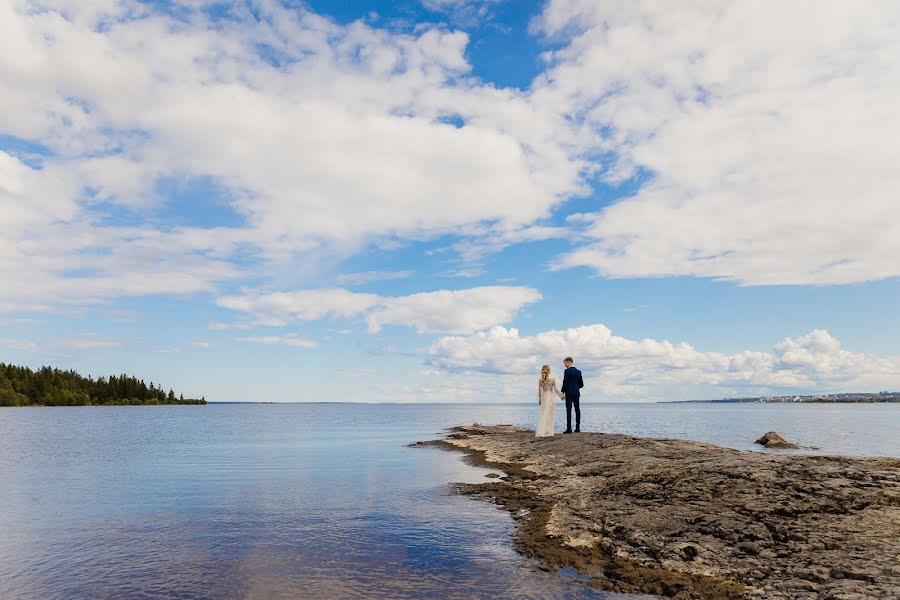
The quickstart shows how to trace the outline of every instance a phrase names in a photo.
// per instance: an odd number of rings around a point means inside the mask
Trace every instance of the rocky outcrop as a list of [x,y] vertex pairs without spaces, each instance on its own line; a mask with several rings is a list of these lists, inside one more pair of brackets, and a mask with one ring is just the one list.
[[649,439],[595,433],[535,438],[532,432],[507,426],[480,426],[470,434],[465,426],[440,444],[467,452],[470,461],[504,471],[506,477],[481,484],[458,484],[459,493],[490,499],[510,511],[518,523],[514,547],[549,568],[572,566],[599,588],[680,598],[900,598],[900,461],[888,459],[784,455],[743,452],[691,441]]
[[768,432],[755,441],[756,444],[760,444],[768,449],[798,449],[801,447],[787,441],[776,432]]

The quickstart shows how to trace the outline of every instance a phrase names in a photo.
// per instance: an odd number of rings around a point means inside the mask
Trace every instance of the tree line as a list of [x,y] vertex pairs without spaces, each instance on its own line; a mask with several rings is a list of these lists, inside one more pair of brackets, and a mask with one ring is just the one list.
[[165,391],[162,386],[158,387],[152,382],[148,385],[142,380],[124,374],[97,378],[83,377],[73,370],[65,371],[49,367],[44,367],[36,371],[26,367],[0,363],[0,406],[28,406],[33,405],[56,406],[127,405],[192,404],[206,404],[205,397],[200,399],[187,399],[182,395],[176,396],[172,389]]

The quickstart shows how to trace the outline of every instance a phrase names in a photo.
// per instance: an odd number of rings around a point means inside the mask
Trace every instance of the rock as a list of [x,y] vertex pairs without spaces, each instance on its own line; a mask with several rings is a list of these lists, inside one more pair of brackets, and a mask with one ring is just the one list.
[[742,542],[737,545],[738,549],[747,554],[757,554],[760,549],[758,544],[751,542]]
[[680,554],[685,561],[692,561],[702,552],[703,548],[697,544],[691,543],[681,545],[680,549]]
[[510,474],[501,481],[459,485],[458,491],[498,503],[516,518],[515,548],[548,568],[571,567],[593,575],[590,585],[614,592],[640,593],[691,600],[714,598],[772,600],[898,598],[900,583],[900,462],[895,459],[790,455],[738,451],[685,440],[642,439],[624,435],[586,433],[552,439],[552,444],[533,445],[534,432],[507,426],[484,426],[455,430],[464,434],[441,443],[465,451],[473,463]]
[[798,569],[793,574],[803,579],[819,583],[828,581],[831,577],[831,572],[826,567],[818,566],[813,566],[808,568]]
[[500,478],[501,476],[500,474],[493,472],[489,473],[488,473],[484,476],[487,478]]
[[607,554],[613,554],[615,548],[611,540],[607,537],[603,537],[600,542],[600,546],[603,551]]
[[756,444],[760,444],[768,449],[798,449],[800,447],[787,441],[776,432],[768,432],[755,441]]

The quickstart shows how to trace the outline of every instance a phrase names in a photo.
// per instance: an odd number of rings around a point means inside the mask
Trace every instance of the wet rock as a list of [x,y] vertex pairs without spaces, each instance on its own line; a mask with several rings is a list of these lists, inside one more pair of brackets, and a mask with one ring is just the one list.
[[759,444],[769,449],[797,449],[801,447],[787,441],[776,432],[768,432],[755,441],[756,444]]

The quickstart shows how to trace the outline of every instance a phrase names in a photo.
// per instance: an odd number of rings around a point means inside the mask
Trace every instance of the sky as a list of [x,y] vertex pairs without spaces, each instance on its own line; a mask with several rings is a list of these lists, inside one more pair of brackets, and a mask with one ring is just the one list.
[[231,2],[196,0],[0,0],[0,362],[71,369],[94,376],[124,372],[210,401],[533,402],[542,363],[559,373],[568,354],[584,372],[586,402],[629,402],[900,389],[900,7],[899,3],[704,1],[690,3],[576,0],[254,0]]

